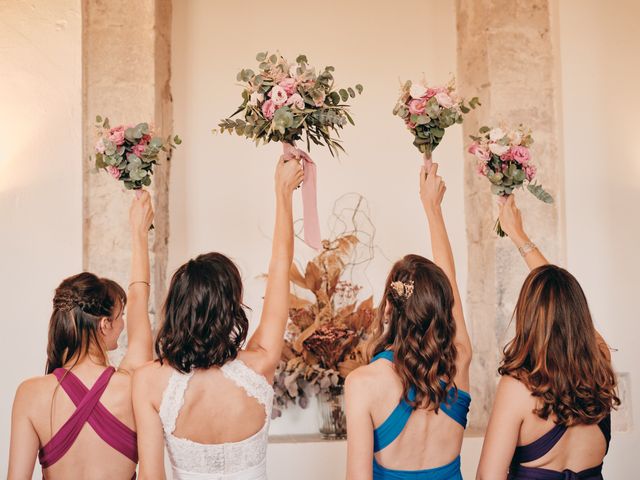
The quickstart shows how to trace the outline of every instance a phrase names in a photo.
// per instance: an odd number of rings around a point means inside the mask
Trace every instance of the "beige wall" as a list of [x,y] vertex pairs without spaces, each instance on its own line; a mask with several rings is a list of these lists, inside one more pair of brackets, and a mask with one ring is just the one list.
[[611,347],[617,350],[613,355],[616,371],[629,373],[633,390],[625,417],[615,419],[621,428],[633,416],[636,424],[631,432],[614,434],[611,450],[605,462],[605,478],[622,479],[632,478],[632,466],[640,444],[640,393],[637,388],[640,384],[640,317],[637,300],[640,289],[640,212],[640,145],[637,134],[640,97],[637,90],[640,83],[640,33],[635,22],[640,15],[640,3],[635,0],[619,0],[607,3],[596,0],[559,0],[561,71],[563,99],[567,242],[568,267],[576,276],[585,290],[595,322]]
[[47,327],[53,290],[63,277],[79,272],[82,266],[81,142],[81,21],[79,0],[35,1],[0,0],[0,304],[2,308],[2,332],[0,336],[0,364],[2,368],[0,387],[0,476],[6,476],[11,405],[17,384],[26,377],[42,374],[45,362]]

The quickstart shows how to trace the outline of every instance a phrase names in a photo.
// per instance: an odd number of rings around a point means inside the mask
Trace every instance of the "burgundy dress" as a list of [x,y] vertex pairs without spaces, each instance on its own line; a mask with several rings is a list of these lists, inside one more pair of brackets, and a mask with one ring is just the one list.
[[102,440],[136,464],[138,460],[137,449],[137,437],[136,433],[110,413],[99,401],[115,371],[114,367],[108,367],[100,376],[90,390],[70,371],[60,368],[56,369],[53,373],[66,393],[77,407],[75,411],[65,423],[39,451],[39,460],[43,469],[50,467],[63,457],[73,444],[80,433],[85,423],[89,424]]
[[[571,470],[557,471],[542,468],[526,467],[520,464],[527,463],[539,459],[549,452],[560,440],[567,430],[567,427],[560,425],[556,425],[550,431],[535,441],[527,445],[516,447],[508,478],[510,480],[602,480],[602,464],[579,472],[575,472]],[[598,424],[605,438],[608,452],[611,435],[611,423],[610,414]]]

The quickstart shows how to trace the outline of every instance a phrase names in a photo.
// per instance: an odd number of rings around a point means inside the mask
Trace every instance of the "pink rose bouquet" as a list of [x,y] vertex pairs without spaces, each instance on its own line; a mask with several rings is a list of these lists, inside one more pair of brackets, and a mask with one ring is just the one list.
[[[309,67],[306,55],[299,55],[293,63],[279,55],[262,52],[257,54],[256,59],[259,63],[257,72],[251,69],[242,69],[236,77],[243,84],[242,103],[230,117],[220,120],[217,131],[243,136],[257,143],[282,142],[285,156],[302,158],[305,173],[302,189],[304,208],[305,241],[317,250],[321,247],[315,200],[315,165],[307,153],[295,147],[296,142],[304,139],[308,151],[312,143],[327,147],[333,157],[344,150],[339,139],[339,131],[348,123],[354,125],[347,102],[363,92],[363,87],[358,84],[354,88],[338,89],[334,86],[334,67],[328,66],[318,73],[314,67]],[[233,118],[240,114],[241,118]]]
[[99,138],[95,146],[95,166],[99,169],[103,169],[115,179],[122,181],[127,189],[137,190],[150,185],[154,167],[158,162],[160,151],[168,154],[182,142],[178,135],[165,139],[155,136],[147,123],[141,123],[134,126],[126,126],[122,125],[111,127],[108,119],[97,115],[96,122]]
[[432,152],[442,141],[446,128],[463,121],[463,115],[481,104],[476,96],[467,103],[459,97],[455,89],[455,84],[453,78],[447,86],[435,87],[428,86],[425,82],[415,82],[408,81],[401,87],[401,94],[392,113],[403,119],[407,128],[412,134],[414,138],[413,144],[424,154],[426,164],[430,161]]
[[[467,151],[476,157],[478,174],[484,176],[490,181],[492,193],[501,197],[505,197],[511,194],[518,188],[522,188],[526,181],[527,189],[537,198],[546,203],[553,203],[553,197],[544,190],[542,186],[533,182],[537,172],[537,167],[532,163],[530,148],[533,142],[530,130],[521,125],[515,129],[492,128],[485,126],[481,127],[478,135],[469,137],[473,140]],[[496,233],[503,238],[506,233],[501,229],[499,219],[496,223]]]

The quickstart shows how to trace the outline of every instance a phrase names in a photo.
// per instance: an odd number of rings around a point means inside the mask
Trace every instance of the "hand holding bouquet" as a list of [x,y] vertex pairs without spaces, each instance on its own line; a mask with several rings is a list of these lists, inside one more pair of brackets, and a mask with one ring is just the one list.
[[178,135],[174,136],[172,142],[170,136],[165,140],[155,136],[147,123],[140,123],[135,126],[126,126],[122,125],[110,127],[109,119],[96,116],[96,122],[99,138],[95,146],[95,166],[99,169],[103,169],[115,179],[123,182],[126,189],[138,190],[150,185],[154,165],[157,165],[160,152],[168,153],[182,142]]
[[393,113],[404,120],[406,126],[414,137],[413,144],[423,153],[426,167],[430,168],[432,151],[441,143],[446,128],[463,121],[463,115],[480,105],[479,99],[475,96],[466,105],[464,100],[457,95],[453,78],[446,87],[429,87],[425,82],[415,83],[408,81],[402,86],[401,94],[395,107]]
[[[308,151],[312,143],[327,147],[333,157],[344,150],[339,139],[339,131],[348,123],[354,124],[346,101],[363,92],[362,85],[337,90],[334,85],[333,67],[327,66],[319,73],[309,65],[305,55],[299,55],[295,62],[290,63],[280,55],[261,52],[255,57],[259,63],[257,73],[250,69],[242,69],[236,77],[243,84],[242,103],[230,118],[221,119],[218,131],[243,136],[258,143],[282,142],[285,158],[302,158],[304,168],[304,179],[302,189],[304,209],[304,226],[305,242],[317,249],[321,248],[319,225],[317,214],[315,185],[316,181],[315,165],[307,153],[295,147],[295,142],[305,138]],[[242,118],[234,119],[240,113]]]
[[[538,170],[531,160],[530,146],[533,142],[530,130],[521,125],[515,129],[494,128],[483,126],[477,136],[471,136],[473,142],[467,150],[477,158],[477,164],[478,174],[486,177],[491,183],[491,192],[503,198],[508,196],[527,182],[527,189],[537,198],[546,203],[553,203],[553,197],[544,190],[542,186],[532,182]],[[507,234],[502,230],[499,220],[496,223],[496,233],[503,238]]]

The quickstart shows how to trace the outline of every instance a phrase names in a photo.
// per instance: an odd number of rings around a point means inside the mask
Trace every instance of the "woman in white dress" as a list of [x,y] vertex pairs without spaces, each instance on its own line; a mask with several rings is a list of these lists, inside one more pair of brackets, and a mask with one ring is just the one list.
[[248,322],[242,301],[242,282],[237,268],[231,260],[219,253],[204,254],[184,264],[173,275],[164,307],[164,319],[155,344],[158,360],[135,372],[133,391],[140,461],[139,478],[143,480],[160,480],[166,478],[164,467],[164,447],[166,443],[175,480],[266,480],[266,455],[269,422],[273,398],[272,381],[281,353],[289,303],[289,272],[293,256],[292,194],[302,181],[302,168],[298,161],[286,161],[281,157],[275,173],[276,213],[274,237],[266,291],[260,324],[246,346],[242,348],[247,335]]

